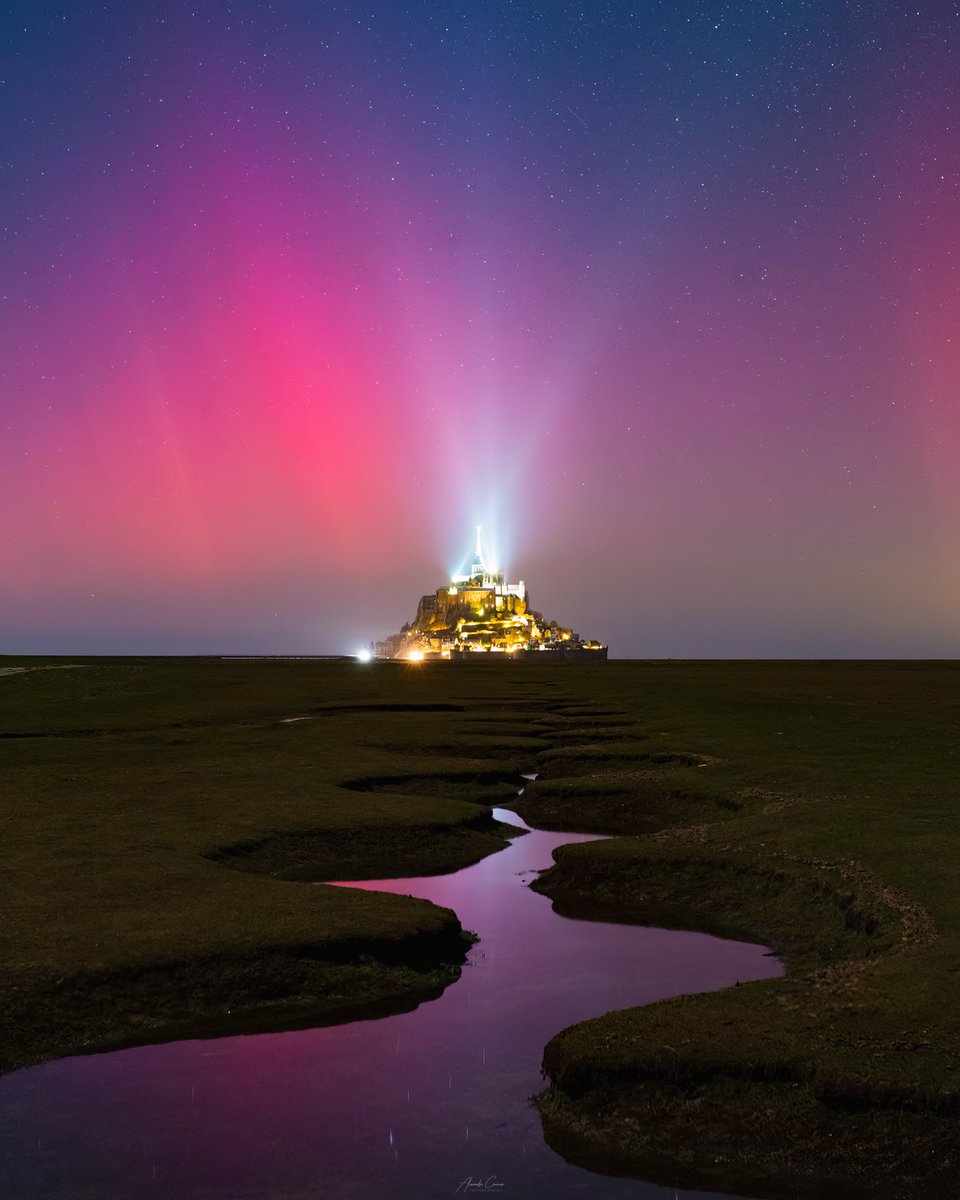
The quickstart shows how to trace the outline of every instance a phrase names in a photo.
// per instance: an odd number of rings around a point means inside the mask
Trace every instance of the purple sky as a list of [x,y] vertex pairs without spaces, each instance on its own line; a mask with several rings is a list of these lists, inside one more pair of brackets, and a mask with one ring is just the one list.
[[14,2],[0,14],[3,200],[0,254],[0,652],[341,652],[397,629],[470,553],[476,523],[511,579],[523,577],[544,614],[608,642],[614,656],[955,656],[960,648],[959,18],[954,3],[530,3],[250,3],[134,5]]

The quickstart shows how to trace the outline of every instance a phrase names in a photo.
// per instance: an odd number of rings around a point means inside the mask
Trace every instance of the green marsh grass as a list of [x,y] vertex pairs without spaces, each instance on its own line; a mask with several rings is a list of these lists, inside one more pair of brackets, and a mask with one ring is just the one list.
[[513,772],[541,772],[514,807],[535,826],[606,831],[614,840],[564,848],[538,884],[563,912],[694,928],[762,940],[786,958],[786,977],[600,1017],[559,1034],[544,1051],[551,1086],[539,1100],[549,1141],[569,1157],[595,1167],[766,1195],[902,1197],[952,1194],[960,1179],[960,667],[953,663],[627,662],[561,667],[444,666],[177,659],[2,660],[31,670],[0,676],[3,927],[4,1067],[71,1052],[204,1031],[339,1019],[364,1006],[403,1006],[437,993],[456,976],[469,940],[453,913],[408,898],[309,886],[302,879],[421,873],[463,865],[505,844],[488,811],[509,796]]

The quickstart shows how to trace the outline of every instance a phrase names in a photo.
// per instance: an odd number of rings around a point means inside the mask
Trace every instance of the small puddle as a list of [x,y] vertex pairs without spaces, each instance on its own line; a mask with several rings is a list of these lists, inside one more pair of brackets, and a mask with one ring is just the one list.
[[[0,1078],[0,1194],[7,1200],[87,1197],[98,1200],[286,1200],[448,1197],[475,1192],[527,1200],[588,1197],[650,1200],[713,1195],[598,1175],[568,1164],[544,1144],[537,1112],[528,1099],[542,1087],[540,1065],[544,1043],[566,1025],[614,1009],[775,975],[782,969],[764,947],[691,933],[561,918],[547,899],[525,886],[532,873],[550,865],[556,845],[593,840],[593,836],[530,831],[497,854],[448,876],[351,883],[354,888],[412,894],[455,909],[463,925],[481,935],[458,982],[411,1013],[346,1025],[285,1033],[172,1043],[50,1063]],[[527,828],[512,811],[495,808],[497,819]]]

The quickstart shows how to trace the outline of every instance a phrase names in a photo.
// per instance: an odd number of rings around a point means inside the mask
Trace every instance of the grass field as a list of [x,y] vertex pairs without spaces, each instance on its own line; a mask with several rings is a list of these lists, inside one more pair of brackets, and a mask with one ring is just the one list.
[[604,1016],[561,1033],[544,1052],[551,1086],[539,1099],[548,1140],[567,1157],[598,1168],[769,1195],[902,1197],[952,1194],[960,1185],[960,831],[960,668],[951,663],[630,663],[409,668],[392,664],[172,660],[3,660],[3,668],[31,668],[0,677],[4,914],[0,995],[6,1015],[5,1068],[72,1051],[208,1030],[337,1019],[363,1006],[402,1006],[436,993],[456,976],[467,942],[454,914],[407,898],[308,886],[302,881],[449,870],[503,846],[488,807],[512,794],[519,770],[542,772],[515,807],[531,825],[611,832],[613,840],[567,847],[539,884],[562,911],[750,936],[774,946],[787,959],[787,977]]
[[[503,847],[505,830],[489,818],[489,803],[515,794],[519,770],[528,767],[543,742],[485,730],[483,703],[456,699],[464,683],[442,688],[423,672],[388,666],[367,670],[355,663],[188,660],[5,660],[0,663],[0,722],[3,913],[0,988],[4,1017],[0,1063],[5,1068],[64,1053],[207,1030],[251,1028],[339,1017],[370,1006],[409,1006],[455,979],[469,942],[453,913],[404,897],[291,883],[450,871]],[[515,703],[493,683],[489,703]]]
[[544,781],[524,796],[523,813],[586,826],[595,805],[606,830],[637,835],[565,848],[539,884],[562,910],[757,937],[785,954],[788,977],[602,1017],[565,1031],[547,1046],[544,1065],[553,1086],[539,1098],[549,1141],[574,1160],[654,1177],[757,1194],[879,1197],[953,1195],[960,1187],[960,874],[959,870],[960,670],[954,664],[612,664],[598,698],[636,720],[633,762],[622,740],[575,748],[560,761],[553,751]]

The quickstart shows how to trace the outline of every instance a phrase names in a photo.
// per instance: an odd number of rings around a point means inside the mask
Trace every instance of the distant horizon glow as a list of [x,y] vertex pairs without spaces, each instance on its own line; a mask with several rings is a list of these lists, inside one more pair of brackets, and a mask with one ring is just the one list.
[[530,4],[445,10],[430,2],[212,7],[27,6],[17,2],[3,11],[8,209],[0,236],[0,505],[0,653],[343,653],[393,632],[456,571],[479,523],[488,560],[529,586],[532,606],[624,657],[955,657],[960,651],[960,434],[956,398],[960,366],[960,160],[952,110],[960,103],[960,42],[952,15],[885,1],[868,10],[816,0],[801,7]]

